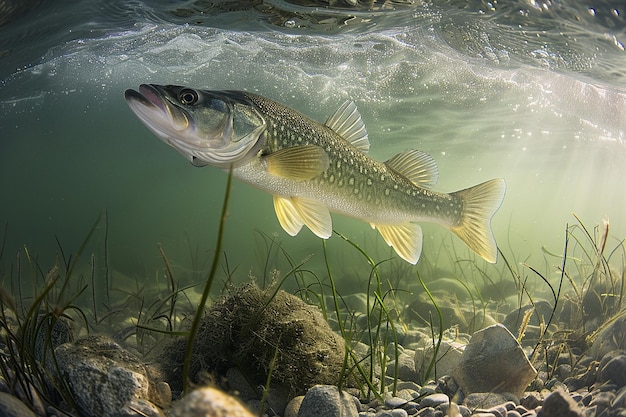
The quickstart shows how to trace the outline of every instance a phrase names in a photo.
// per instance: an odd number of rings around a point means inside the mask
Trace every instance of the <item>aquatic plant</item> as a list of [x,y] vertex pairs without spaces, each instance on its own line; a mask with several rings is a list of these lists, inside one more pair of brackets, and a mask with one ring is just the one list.
[[[556,254],[543,247],[547,267],[545,273],[525,263],[521,266],[530,270],[546,284],[552,296],[552,313],[547,317],[539,317],[539,338],[536,342],[533,354],[534,361],[538,366],[542,360],[549,376],[556,369],[560,355],[566,353],[571,358],[570,365],[575,365],[573,352],[586,352],[600,330],[624,313],[623,299],[625,286],[626,260],[626,250],[623,239],[617,240],[615,246],[608,250],[607,245],[611,240],[609,223],[605,221],[599,226],[589,229],[580,218],[575,215],[576,223],[565,227],[565,237],[562,255]],[[524,316],[518,339],[522,339],[524,330],[529,326],[530,317]],[[548,277],[555,271],[559,276],[557,284],[553,285]],[[560,262],[552,268],[550,260],[555,258]],[[565,291],[565,285],[571,286],[571,291]],[[529,300],[533,303],[531,295],[527,293]]]
[[[14,394],[35,411],[41,414],[48,406],[70,415],[76,411],[76,405],[66,381],[53,376],[58,370],[54,349],[58,346],[73,339],[73,328],[82,325],[89,332],[90,326],[87,314],[76,302],[88,287],[83,276],[76,271],[79,261],[99,222],[99,218],[90,230],[77,252],[72,256],[67,257],[57,238],[59,255],[55,264],[46,273],[26,247],[17,255],[15,267],[8,276],[4,276],[0,290],[0,341],[4,347],[4,354],[0,356],[0,372],[6,384]],[[20,297],[16,300],[5,287],[7,281],[18,284]],[[27,280],[32,280],[32,293],[26,293],[20,285]],[[91,262],[91,273],[93,277],[93,262]],[[64,404],[64,410],[60,409],[60,404]]]

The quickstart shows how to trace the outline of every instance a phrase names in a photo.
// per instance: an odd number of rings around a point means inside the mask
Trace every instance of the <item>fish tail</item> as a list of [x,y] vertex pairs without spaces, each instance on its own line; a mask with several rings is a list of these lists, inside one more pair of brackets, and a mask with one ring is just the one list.
[[463,210],[460,221],[449,229],[453,232],[467,244],[470,248],[487,261],[491,263],[495,263],[497,259],[497,245],[491,227],[491,219],[502,203],[505,193],[506,185],[504,179],[493,179],[472,187],[452,193],[451,195],[463,200]]

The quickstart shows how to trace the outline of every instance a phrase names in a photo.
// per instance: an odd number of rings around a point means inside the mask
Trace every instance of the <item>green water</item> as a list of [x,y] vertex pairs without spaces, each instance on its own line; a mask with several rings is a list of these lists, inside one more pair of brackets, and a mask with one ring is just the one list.
[[[103,275],[105,246],[111,275],[151,280],[165,275],[157,244],[161,243],[181,281],[202,281],[212,256],[227,175],[214,167],[194,168],[142,126],[125,104],[122,91],[142,83],[182,84],[213,89],[243,89],[266,95],[323,122],[345,99],[355,100],[369,131],[372,158],[384,160],[405,149],[416,148],[429,152],[439,163],[440,179],[435,190],[450,192],[496,177],[506,178],[508,195],[493,221],[496,238],[507,259],[545,266],[544,247],[556,253],[562,252],[566,224],[575,222],[574,212],[591,228],[609,218],[613,246],[626,235],[626,200],[623,181],[626,176],[626,94],[623,69],[622,28],[600,29],[593,36],[588,27],[564,37],[544,28],[535,34],[478,18],[475,10],[459,11],[453,4],[440,8],[420,9],[398,21],[360,31],[280,31],[262,26],[253,31],[153,22],[139,15],[118,28],[100,21],[93,35],[71,39],[40,50],[39,58],[19,66],[5,67],[0,100],[0,223],[8,224],[1,264],[6,275],[16,263],[16,254],[27,248],[45,270],[60,253],[55,235],[66,253],[76,251],[98,217],[102,215],[85,254],[96,253],[99,277]],[[224,244],[230,270],[237,268],[234,279],[244,281],[251,275],[262,277],[267,253],[262,235],[274,237],[298,263],[302,259],[320,276],[326,275],[321,241],[306,230],[292,238],[282,231],[273,213],[271,197],[244,184],[234,182]],[[451,270],[459,259],[473,258],[464,245],[441,226],[424,226],[424,258],[416,268],[424,273]],[[370,269],[356,250],[335,236],[327,243],[331,261],[346,291],[361,291]],[[394,255],[368,224],[334,215],[334,228],[367,250],[378,262]],[[402,280],[415,280],[414,271],[396,257],[389,266]],[[499,277],[502,263],[485,269]],[[8,62],[15,64],[15,47],[11,47]],[[461,24],[463,15],[477,24]],[[587,33],[578,43],[571,36]]]

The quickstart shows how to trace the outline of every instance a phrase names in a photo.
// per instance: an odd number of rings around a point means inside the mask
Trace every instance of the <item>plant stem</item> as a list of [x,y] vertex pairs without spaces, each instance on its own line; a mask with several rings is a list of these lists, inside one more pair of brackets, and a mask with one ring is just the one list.
[[186,348],[185,359],[183,367],[183,392],[187,392],[189,388],[189,381],[190,363],[194,344],[204,310],[217,270],[219,263],[220,255],[222,247],[224,230],[227,215],[228,203],[230,194],[232,178],[232,164],[229,170],[225,193],[218,231],[215,253],[212,264],[199,305],[196,311],[190,332],[188,338]]

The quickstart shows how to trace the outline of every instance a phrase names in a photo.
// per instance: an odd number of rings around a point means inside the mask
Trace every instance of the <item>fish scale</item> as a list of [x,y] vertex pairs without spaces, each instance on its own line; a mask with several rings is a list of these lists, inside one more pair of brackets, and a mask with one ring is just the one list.
[[[394,223],[400,218],[422,221],[445,220],[449,226],[459,225],[462,208],[462,201],[447,194],[417,187],[403,176],[392,171],[385,164],[368,157],[327,127],[303,117],[295,117],[268,100],[261,96],[245,93],[267,116],[266,145],[264,154],[270,154],[277,150],[298,145],[318,145],[326,151],[330,159],[329,168],[316,178],[319,188],[312,193],[324,193],[328,196],[324,199],[332,211],[349,216],[354,215],[369,222]],[[350,205],[350,210],[344,209],[345,205],[335,203],[346,200],[333,198],[333,194],[340,193],[343,188],[343,196],[347,198],[356,197],[357,201]],[[357,204],[363,200],[367,205]]]
[[296,236],[304,225],[320,238],[329,238],[333,232],[330,211],[364,220],[379,231],[384,240],[403,260],[416,264],[422,251],[422,231],[417,222],[433,222],[448,228],[489,263],[497,260],[497,246],[491,228],[491,219],[501,204],[505,193],[504,179],[493,179],[469,188],[451,193],[432,191],[438,177],[436,162],[428,155],[418,150],[407,150],[384,162],[378,161],[366,155],[370,145],[365,125],[353,102],[345,102],[322,124],[290,108],[265,97],[247,92],[199,90],[186,87],[143,84],[138,91],[128,89],[124,95],[130,107],[144,124],[163,141],[175,149],[196,166],[212,165],[228,171],[231,167],[234,176],[271,194],[279,223],[288,234]]

